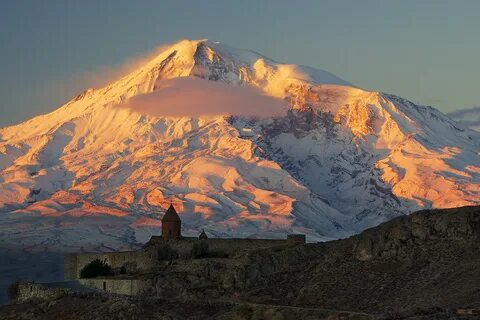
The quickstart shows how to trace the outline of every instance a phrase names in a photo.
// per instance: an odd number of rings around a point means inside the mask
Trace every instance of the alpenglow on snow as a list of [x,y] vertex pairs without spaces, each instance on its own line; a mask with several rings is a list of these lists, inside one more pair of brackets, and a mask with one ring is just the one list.
[[[306,67],[276,62],[252,51],[236,49],[206,40],[195,41],[183,40],[166,48],[137,69],[103,88],[88,89],[55,111],[0,130],[0,235],[2,242],[62,249],[103,247],[116,248],[145,241],[159,230],[159,213],[167,207],[170,199],[179,202],[185,234],[197,235],[202,228],[217,237],[283,237],[285,233],[297,232],[307,234],[307,241],[333,239],[350,235],[389,219],[422,208],[445,208],[480,203],[480,133],[464,128],[432,107],[422,106],[392,95],[362,90],[328,72]],[[209,114],[195,113],[189,105],[224,103],[243,98],[232,110],[214,109]],[[243,113],[255,103],[255,109],[280,104],[289,109],[268,116],[268,112],[253,116]],[[163,115],[176,108],[185,108],[185,116]],[[165,99],[173,94],[181,95],[183,99]],[[202,98],[203,88],[208,88],[209,96]]]

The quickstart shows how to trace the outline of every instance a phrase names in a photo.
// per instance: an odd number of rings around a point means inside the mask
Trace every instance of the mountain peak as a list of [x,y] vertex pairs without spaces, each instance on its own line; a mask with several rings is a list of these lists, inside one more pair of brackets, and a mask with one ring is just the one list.
[[[254,236],[293,232],[307,233],[311,240],[341,237],[418,208],[479,204],[480,184],[479,133],[457,128],[455,123],[435,109],[416,105],[402,98],[355,88],[328,72],[292,64],[279,63],[253,51],[232,48],[227,45],[202,39],[185,40],[163,47],[124,77],[102,88],[87,90],[54,112],[0,130],[0,218],[14,221],[24,228],[22,217],[28,216],[37,226],[50,217],[56,227],[65,229],[51,238],[52,245],[58,244],[58,234],[78,242],[107,243],[127,239],[144,240],[148,227],[155,225],[155,214],[168,198],[178,200],[185,230],[196,235],[201,228],[216,236]],[[164,94],[162,82],[181,83],[176,79],[182,77],[218,88],[252,87],[262,95],[283,99],[291,108],[286,115],[262,119],[239,116],[171,116],[147,113],[124,105],[143,94],[145,98]],[[90,227],[99,223],[118,227],[112,231],[99,228],[94,240],[71,236],[80,229],[91,234]],[[36,238],[28,233],[13,233],[9,230],[0,230],[0,240],[24,237],[25,244]],[[191,92],[179,85],[172,91],[196,108]],[[178,109],[178,99],[172,99],[160,107]],[[57,224],[62,219],[75,222],[75,228],[68,229],[71,223]],[[153,99],[153,109],[161,102]]]
[[225,44],[205,39],[198,40],[182,40],[161,50],[147,65],[143,73],[153,72],[158,75],[157,80],[188,76],[214,81],[237,85],[247,85],[256,87],[267,94],[284,99],[290,86],[309,86],[323,84],[334,84],[351,86],[351,84],[328,72],[323,70],[291,64],[280,63],[254,51],[235,48]]

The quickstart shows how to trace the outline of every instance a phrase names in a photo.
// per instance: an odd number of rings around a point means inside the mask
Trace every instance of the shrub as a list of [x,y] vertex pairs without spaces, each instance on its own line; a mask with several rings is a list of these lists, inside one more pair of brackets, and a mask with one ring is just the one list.
[[201,241],[195,243],[192,248],[190,254],[192,258],[196,259],[208,257],[209,253],[209,248],[208,243],[204,242],[206,241]]
[[9,300],[9,301],[13,301],[17,299],[18,298],[19,288],[19,283],[17,280],[9,285],[7,289],[7,293]]
[[176,259],[178,258],[178,254],[176,251],[171,248],[169,244],[161,244],[158,249],[158,259],[159,261]]
[[80,275],[81,278],[94,278],[100,276],[107,276],[112,274],[112,269],[110,265],[109,265],[105,262],[103,262],[99,259],[95,259],[88,264],[81,270]]

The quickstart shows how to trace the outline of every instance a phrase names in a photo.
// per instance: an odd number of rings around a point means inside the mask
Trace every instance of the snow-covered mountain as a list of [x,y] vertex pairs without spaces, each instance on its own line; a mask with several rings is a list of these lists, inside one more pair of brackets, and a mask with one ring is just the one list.
[[[309,240],[328,239],[342,237],[419,208],[450,207],[480,203],[480,133],[459,127],[454,121],[433,108],[417,105],[396,96],[362,90],[327,72],[307,67],[278,63],[252,51],[236,49],[206,40],[193,41],[183,40],[165,49],[141,67],[104,88],[87,90],[53,112],[0,130],[0,239],[18,245],[107,250],[145,241],[152,233],[157,234],[162,211],[172,198],[182,215],[184,233],[195,235],[202,229],[215,236],[281,236],[289,231],[307,233]],[[199,81],[210,81],[237,88],[254,88],[263,95],[283,100],[291,108],[282,117],[249,117],[245,115],[165,116],[129,107],[131,101],[152,95],[162,96],[164,83],[188,76]],[[191,91],[179,87],[178,96],[188,97]],[[159,105],[159,109],[168,109],[169,105]]]

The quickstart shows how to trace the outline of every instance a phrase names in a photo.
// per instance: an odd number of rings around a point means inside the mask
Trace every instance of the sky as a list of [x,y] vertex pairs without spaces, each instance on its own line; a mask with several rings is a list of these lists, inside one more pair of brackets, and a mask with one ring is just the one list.
[[2,2],[0,13],[0,126],[18,123],[36,115],[52,111],[89,86],[96,85],[89,76],[100,71],[107,73],[133,57],[144,55],[160,45],[182,39],[208,39],[222,42],[234,47],[254,50],[277,61],[305,65],[329,71],[349,82],[366,89],[396,94],[420,104],[432,105],[445,112],[478,106],[477,95],[480,76],[480,18],[480,0],[350,0],[312,1],[256,0],[228,1],[207,0],[203,1],[165,0],[160,1],[90,0],[23,0]]

